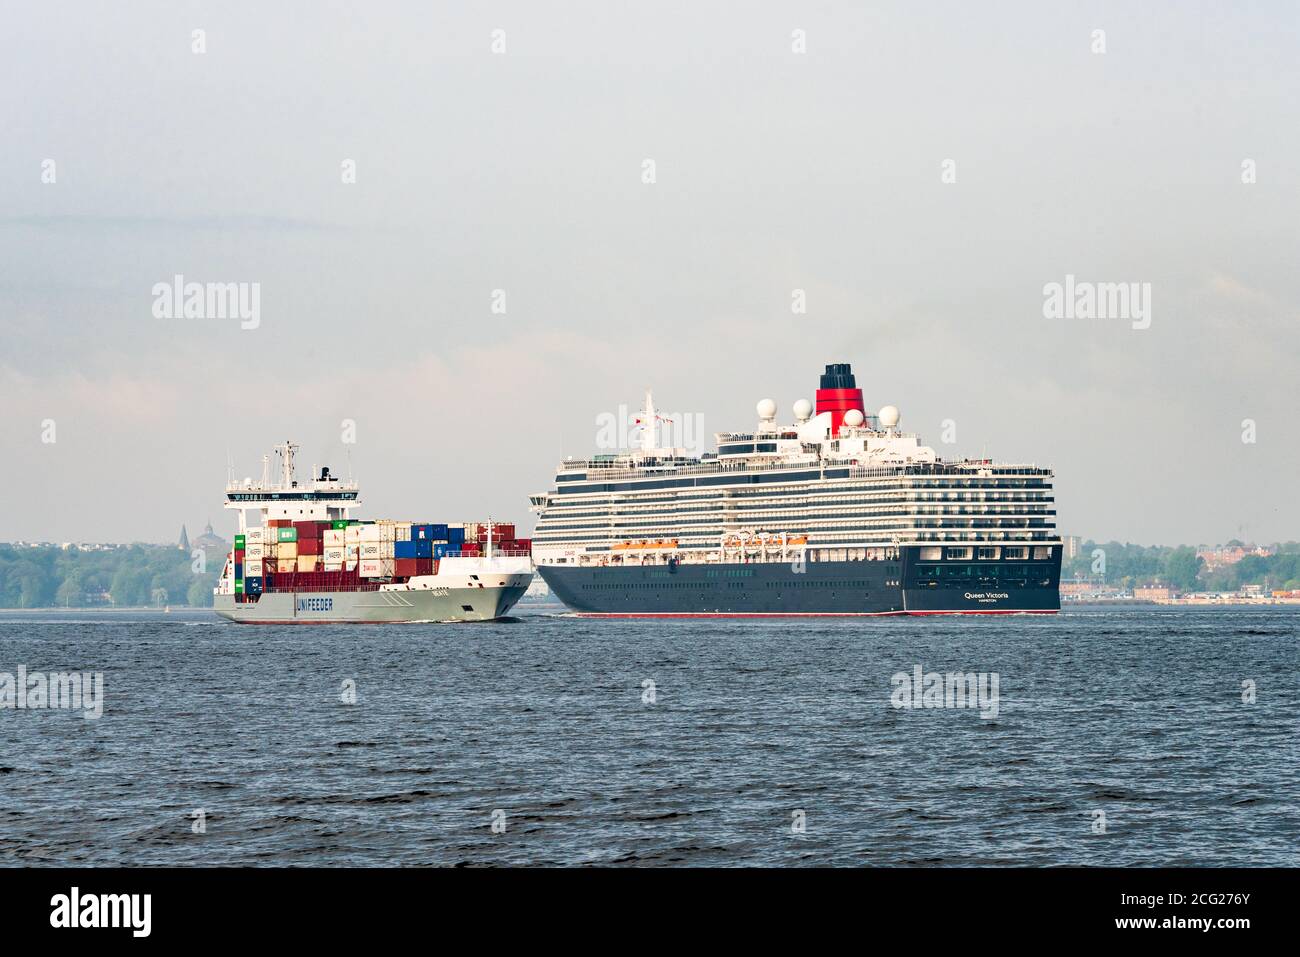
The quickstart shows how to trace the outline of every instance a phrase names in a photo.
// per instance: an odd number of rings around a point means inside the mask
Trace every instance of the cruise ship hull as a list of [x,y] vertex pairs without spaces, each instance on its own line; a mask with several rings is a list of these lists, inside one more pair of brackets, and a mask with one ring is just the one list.
[[236,603],[232,595],[214,596],[214,610],[222,617],[238,623],[256,624],[385,623],[461,621],[484,621],[505,617],[529,587],[525,582],[501,587],[463,588],[435,588],[426,590],[303,592],[264,593],[255,603]]
[[912,549],[902,548],[900,561],[849,561],[811,562],[801,566],[786,562],[716,563],[611,567],[540,565],[537,569],[556,596],[573,611],[582,615],[621,617],[852,616],[881,615],[1051,613],[1059,611],[1059,546],[1051,559],[1034,564],[993,562],[978,566],[968,563],[969,575],[930,575]]

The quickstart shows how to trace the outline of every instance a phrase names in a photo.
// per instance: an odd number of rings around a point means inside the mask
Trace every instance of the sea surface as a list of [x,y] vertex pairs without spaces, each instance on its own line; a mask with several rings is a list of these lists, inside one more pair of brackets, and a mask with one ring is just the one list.
[[[103,672],[103,716],[92,721],[71,710],[0,709],[0,865],[830,865],[834,866],[1165,865],[1300,865],[1300,609],[1073,609],[1056,616],[775,620],[589,621],[534,604],[501,624],[293,627],[237,626],[204,612],[0,612],[0,672]],[[998,675],[997,715],[971,708],[896,708],[895,674],[930,671]]]

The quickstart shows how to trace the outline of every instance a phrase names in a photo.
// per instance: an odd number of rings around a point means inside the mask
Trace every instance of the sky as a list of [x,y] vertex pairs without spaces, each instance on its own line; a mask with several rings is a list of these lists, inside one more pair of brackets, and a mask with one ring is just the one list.
[[[188,3],[8,4],[0,47],[8,79],[0,88],[0,449],[0,541],[175,541],[181,525],[230,533],[235,514],[221,509],[228,466],[254,477],[275,442],[301,442],[301,462],[352,472],[362,485],[363,517],[531,522],[526,495],[551,488],[556,462],[595,450],[601,417],[638,404],[649,387],[661,407],[712,432],[753,427],[757,400],[775,398],[786,421],[795,399],[811,398],[825,363],[851,362],[870,411],[893,403],[907,428],[946,457],[983,456],[1055,467],[1061,532],[1150,544],[1299,540],[1297,395],[1300,353],[1300,6],[1286,3],[774,3]],[[168,313],[154,289],[180,275],[188,282],[257,284],[258,321]],[[1135,283],[1149,291],[1149,316],[1048,317],[1045,287],[1075,283]]]

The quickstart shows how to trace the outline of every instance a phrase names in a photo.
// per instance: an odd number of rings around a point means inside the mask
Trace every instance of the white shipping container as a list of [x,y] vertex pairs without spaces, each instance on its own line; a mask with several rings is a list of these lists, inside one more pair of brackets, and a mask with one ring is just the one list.
[[332,564],[341,564],[344,560],[346,552],[346,548],[342,547],[326,547],[323,551],[323,559],[327,565]]
[[352,525],[344,529],[345,535],[344,543],[349,545],[358,543],[360,540],[361,532],[364,526]]
[[260,559],[267,557],[265,553],[265,545],[259,541],[254,543],[250,543],[246,546],[245,557],[250,560],[255,559]]
[[246,538],[246,545],[251,545],[255,543],[263,543],[267,540],[265,534],[266,530],[262,527],[254,527],[248,529],[245,534]]
[[394,524],[395,541],[409,541],[411,538],[411,524],[407,523]]
[[362,543],[373,542],[378,542],[382,540],[381,535],[381,526],[377,525],[364,525],[359,527],[358,542]]
[[282,559],[296,559],[298,556],[298,547],[296,542],[277,542],[276,557]]
[[323,532],[323,546],[327,548],[332,547],[343,547],[346,543],[346,533],[344,529],[330,529]]
[[393,576],[394,565],[392,559],[361,560],[359,573],[361,577],[389,577]]
[[330,562],[326,561],[323,565],[323,571],[339,571],[343,570],[343,562]]
[[374,559],[385,559],[394,557],[394,544],[390,542],[370,542],[359,544],[359,556],[361,560]]
[[246,578],[263,576],[263,563],[261,559],[250,559],[246,558],[244,565],[244,574]]

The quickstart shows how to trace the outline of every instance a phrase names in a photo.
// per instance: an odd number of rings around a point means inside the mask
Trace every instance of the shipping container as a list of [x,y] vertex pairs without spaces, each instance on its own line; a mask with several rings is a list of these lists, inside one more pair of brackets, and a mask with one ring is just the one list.
[[245,562],[244,569],[246,580],[250,578],[261,578],[264,571],[262,559],[250,559]]
[[286,527],[282,526],[277,529],[277,541],[280,543],[287,543],[296,542],[298,538],[298,530],[292,526]]
[[393,548],[394,557],[407,559],[422,558],[431,558],[433,554],[433,542],[428,540],[395,541]]
[[298,543],[294,541],[292,542],[282,542],[278,543],[277,552],[277,558],[282,559],[296,559],[298,555]]
[[263,580],[260,576],[247,578],[244,583],[245,587],[245,592],[249,594],[260,594],[263,590]]
[[362,578],[391,577],[394,573],[394,559],[374,559],[360,561],[359,574]]
[[326,561],[320,566],[324,571],[329,572],[342,571],[344,566],[342,562],[332,562]]
[[454,544],[459,544],[464,542],[466,537],[465,529],[457,526],[449,526],[447,529],[447,536],[446,540]]
[[247,559],[261,559],[266,557],[266,546],[260,542],[251,542],[246,546],[245,555]]
[[349,520],[333,520],[331,523],[331,530],[343,530],[347,528],[349,524]]
[[[512,524],[493,524],[491,531],[492,537],[494,542],[498,540],[512,540],[515,536],[515,526]],[[483,542],[487,539],[488,530],[486,525],[480,526],[477,538],[479,542]]]
[[394,575],[397,577],[411,577],[419,574],[418,568],[419,560],[414,558],[398,558],[394,560]]
[[347,540],[345,529],[331,529],[324,531],[322,537],[322,541],[325,547],[340,547],[345,545]]
[[266,540],[266,530],[260,526],[247,529],[245,534],[246,538],[246,542],[249,546],[254,543],[264,543]]
[[358,545],[360,560],[373,560],[391,558],[395,557],[394,553],[395,543],[389,542],[363,542]]
[[293,527],[297,533],[299,542],[305,539],[319,539],[322,529],[327,523],[315,521],[294,521]]
[[449,554],[455,554],[460,551],[461,545],[453,543],[434,542],[432,556],[438,560]]
[[412,536],[412,526],[407,523],[398,523],[393,525],[394,531],[394,541],[409,541]]
[[297,543],[298,554],[300,557],[306,555],[319,555],[322,550],[322,541],[318,538],[306,538],[300,537]]
[[342,547],[327,547],[323,549],[323,560],[327,563],[341,563],[345,560],[346,548]]
[[317,562],[317,555],[310,555],[308,556],[299,556],[297,560],[297,566],[296,570],[299,572],[310,572],[315,571]]

